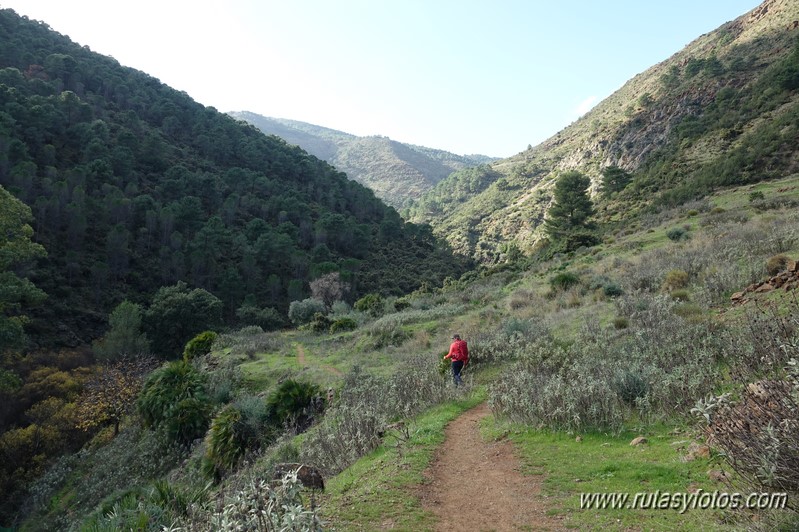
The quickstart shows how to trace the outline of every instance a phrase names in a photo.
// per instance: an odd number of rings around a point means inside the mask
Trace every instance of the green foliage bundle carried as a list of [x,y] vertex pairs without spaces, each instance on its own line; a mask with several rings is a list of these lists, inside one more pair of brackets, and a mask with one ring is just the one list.
[[206,395],[205,376],[190,364],[184,361],[174,361],[154,371],[144,383],[137,402],[138,410],[146,426],[151,427],[164,427],[167,433],[173,440],[186,444],[203,435],[207,427],[210,413],[210,402]]

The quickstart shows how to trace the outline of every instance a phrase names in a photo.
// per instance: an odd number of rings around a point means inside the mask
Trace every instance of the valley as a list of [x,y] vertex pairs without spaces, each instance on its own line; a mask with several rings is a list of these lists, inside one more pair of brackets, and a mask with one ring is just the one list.
[[[799,168],[795,143],[799,100],[799,2],[766,0],[760,7],[706,34],[634,79],[556,136],[509,159],[466,156],[242,112],[226,115],[10,10],[0,10],[0,466],[0,526],[22,531],[47,530],[792,530],[798,526],[799,462],[799,301],[795,282],[799,252]],[[784,494],[784,507],[633,508],[587,507],[586,494]],[[468,342],[470,359],[458,388],[444,358],[455,332]]]

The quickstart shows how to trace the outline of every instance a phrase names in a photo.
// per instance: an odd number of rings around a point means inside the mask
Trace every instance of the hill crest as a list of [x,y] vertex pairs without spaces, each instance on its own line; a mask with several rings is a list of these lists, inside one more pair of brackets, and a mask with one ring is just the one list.
[[233,117],[250,123],[265,133],[281,137],[288,143],[298,146],[315,156],[326,161],[350,177],[373,190],[377,196],[396,208],[401,208],[431,189],[439,182],[455,171],[497,160],[483,155],[458,155],[442,150],[398,142],[382,135],[358,136],[328,128],[294,120],[267,117],[246,111],[228,113]]

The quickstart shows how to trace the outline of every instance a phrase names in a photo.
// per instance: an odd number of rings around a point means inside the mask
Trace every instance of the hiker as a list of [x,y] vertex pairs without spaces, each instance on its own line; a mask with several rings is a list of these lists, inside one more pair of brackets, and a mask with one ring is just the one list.
[[469,360],[467,344],[458,334],[453,334],[452,339],[453,341],[451,345],[448,354],[443,358],[452,360],[451,368],[452,366],[453,377],[455,385],[458,386],[462,384],[461,373],[464,366],[467,365]]

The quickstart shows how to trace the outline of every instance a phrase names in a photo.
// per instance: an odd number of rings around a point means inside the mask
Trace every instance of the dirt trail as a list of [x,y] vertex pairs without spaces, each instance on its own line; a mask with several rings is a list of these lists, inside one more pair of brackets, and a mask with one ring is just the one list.
[[[306,358],[304,346],[300,344],[296,344],[297,354],[297,360],[299,365],[304,368],[308,366]],[[320,364],[319,366],[323,368],[326,371],[337,376],[343,376],[343,373],[335,367]]]
[[423,486],[421,496],[424,507],[434,513],[438,518],[437,531],[467,531],[565,530],[565,522],[559,518],[546,515],[547,505],[541,492],[542,476],[522,476],[519,460],[516,456],[511,442],[507,440],[486,443],[479,434],[479,421],[491,412],[485,403],[468,411],[449,424],[445,433],[445,441],[425,475],[429,482]]

